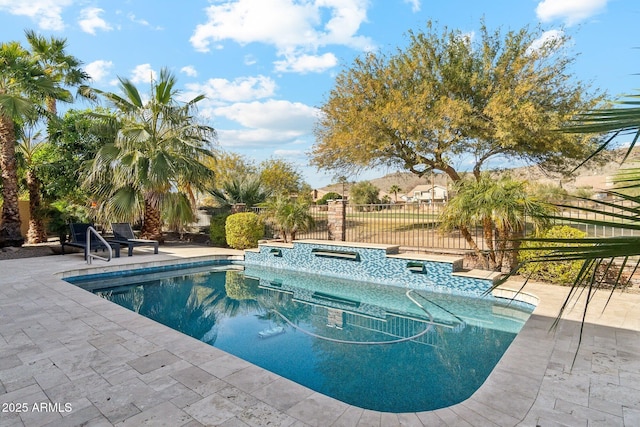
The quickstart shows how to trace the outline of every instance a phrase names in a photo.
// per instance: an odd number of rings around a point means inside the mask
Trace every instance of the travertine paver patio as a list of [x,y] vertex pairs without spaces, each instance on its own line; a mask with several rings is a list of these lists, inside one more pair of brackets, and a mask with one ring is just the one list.
[[[0,426],[101,426],[180,425],[263,426],[424,426],[593,426],[639,426],[640,418],[640,294],[616,293],[605,311],[601,311],[607,295],[597,295],[585,327],[582,345],[571,370],[579,334],[580,308],[574,309],[553,334],[548,331],[567,290],[549,285],[528,285],[526,291],[539,297],[540,304],[484,385],[469,399],[452,407],[430,412],[400,414],[380,413],[350,406],[310,390],[136,314],[62,281],[54,273],[87,268],[80,254],[0,261]],[[162,248],[159,256],[140,252],[107,264],[96,260],[91,268],[102,270],[125,264],[138,264],[197,256],[232,255],[238,252],[211,248]]]

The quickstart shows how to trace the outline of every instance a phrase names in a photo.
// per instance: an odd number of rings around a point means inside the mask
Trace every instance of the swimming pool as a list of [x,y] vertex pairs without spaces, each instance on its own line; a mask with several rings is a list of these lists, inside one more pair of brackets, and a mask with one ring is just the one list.
[[192,266],[186,270],[144,271],[145,275],[126,274],[125,280],[115,275],[66,279],[111,301],[319,392],[362,408],[396,413],[431,410],[456,404],[466,399],[482,384],[533,310],[532,306],[491,297],[477,298],[438,293],[282,270],[248,266],[243,270],[218,266]]

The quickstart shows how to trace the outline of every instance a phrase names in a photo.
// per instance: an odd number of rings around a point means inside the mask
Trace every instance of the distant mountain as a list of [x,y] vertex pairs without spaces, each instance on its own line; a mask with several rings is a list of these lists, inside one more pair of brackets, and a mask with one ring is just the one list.
[[[609,151],[595,159],[590,161],[581,167],[570,177],[554,174],[545,173],[539,166],[532,166],[507,169],[494,172],[498,175],[508,174],[517,179],[557,185],[569,190],[584,186],[596,186],[610,180],[606,178],[614,176],[621,167],[621,163],[627,151],[626,147]],[[401,188],[400,194],[405,194],[418,185],[431,184],[446,186],[450,181],[446,175],[442,173],[428,174],[421,178],[409,172],[394,172],[379,178],[367,180],[385,193],[390,193],[390,189],[394,184]],[[634,150],[623,166],[627,167],[631,166],[640,167],[640,147]],[[342,184],[338,183],[323,187],[319,190],[335,192],[341,195],[343,188]],[[345,189],[347,193],[352,183],[345,183]]]
[[[431,184],[431,175],[421,178],[414,174],[409,172],[394,172],[379,178],[369,179],[368,181],[385,193],[390,193],[391,186],[395,185],[400,188],[399,194],[403,194],[407,193],[418,185],[427,184]],[[343,185],[340,183],[324,186],[320,190],[328,192],[335,192],[342,195]],[[434,174],[434,184],[446,185],[447,178],[442,174]],[[353,183],[351,182],[345,184],[345,192],[348,192]]]

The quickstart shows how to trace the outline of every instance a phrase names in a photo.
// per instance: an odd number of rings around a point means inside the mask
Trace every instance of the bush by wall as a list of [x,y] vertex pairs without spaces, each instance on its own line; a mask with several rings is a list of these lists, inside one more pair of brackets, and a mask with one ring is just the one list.
[[[544,281],[556,284],[567,285],[571,285],[577,276],[583,264],[582,260],[574,261],[550,262],[533,262],[524,265],[519,271],[524,275],[530,275],[531,279]],[[569,226],[554,226],[544,233],[541,238],[580,239],[588,236],[585,232]],[[519,261],[525,261],[542,256],[551,252],[551,250],[541,250],[539,251],[525,250],[529,248],[561,246],[563,244],[558,243],[538,242],[524,242],[520,249]]]
[[262,219],[256,214],[252,212],[244,212],[231,215],[227,218],[225,228],[227,244],[232,248],[237,249],[257,248],[258,241],[264,237],[264,225]]
[[227,246],[225,226],[226,226],[226,221],[230,214],[228,213],[220,213],[210,217],[209,235],[211,243],[214,246],[223,247]]
[[317,202],[318,205],[327,205],[327,201],[330,200],[335,200],[342,199],[342,195],[336,192],[330,192],[326,194],[320,199]]

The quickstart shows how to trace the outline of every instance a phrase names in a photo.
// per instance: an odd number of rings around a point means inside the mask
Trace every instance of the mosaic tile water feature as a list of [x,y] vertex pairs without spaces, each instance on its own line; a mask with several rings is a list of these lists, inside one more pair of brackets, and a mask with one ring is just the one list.
[[398,254],[398,246],[373,245],[366,247],[360,245],[340,242],[335,244],[322,241],[296,241],[292,244],[276,243],[260,244],[257,251],[248,250],[245,254],[245,265],[254,265],[319,274],[416,289],[422,289],[437,292],[478,296],[484,294],[492,285],[491,280],[452,275],[462,268],[462,258],[418,256]]

